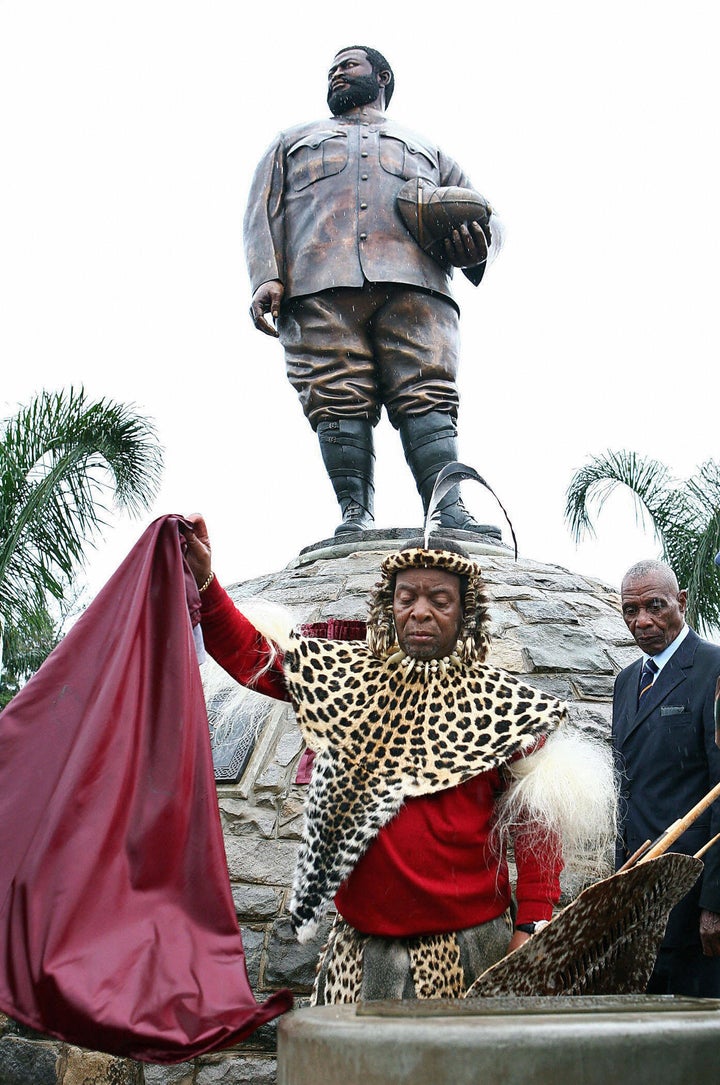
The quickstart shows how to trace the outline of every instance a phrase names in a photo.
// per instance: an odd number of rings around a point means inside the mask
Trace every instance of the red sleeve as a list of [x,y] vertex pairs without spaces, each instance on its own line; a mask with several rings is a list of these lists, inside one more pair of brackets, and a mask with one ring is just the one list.
[[[516,896],[518,907],[516,923],[528,923],[541,920],[548,920],[552,917],[553,907],[560,899],[560,875],[563,865],[561,841],[555,836],[549,836],[534,826],[529,824],[524,830],[516,833],[514,841],[514,853],[517,871]],[[536,752],[545,744],[547,736],[541,735],[530,749],[516,755],[511,760],[518,760]]]
[[539,839],[538,833],[529,825],[526,831],[516,833],[514,844],[515,859],[517,871],[516,894],[518,909],[516,923],[527,923],[540,920],[549,920],[552,916],[553,907],[560,900],[560,876],[563,866],[561,843],[557,837],[544,835]]
[[[204,643],[209,654],[234,678],[243,685],[274,698],[287,701],[289,697],[282,670],[283,658],[282,651],[260,634],[244,615],[240,612],[215,577],[201,597],[202,602],[201,621]],[[273,662],[268,663],[274,653]]]

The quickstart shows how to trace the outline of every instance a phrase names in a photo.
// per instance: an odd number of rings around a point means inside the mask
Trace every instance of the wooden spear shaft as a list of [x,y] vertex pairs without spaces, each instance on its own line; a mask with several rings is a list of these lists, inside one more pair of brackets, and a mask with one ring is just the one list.
[[617,871],[616,873],[621,873],[633,867],[643,854],[652,846],[652,842],[648,839],[639,847]]
[[710,840],[700,849],[694,854],[694,858],[700,858],[716,843],[720,840],[720,833],[718,833]]
[[653,844],[649,850],[638,860],[639,864],[650,860],[665,852],[686,830],[700,815],[708,807],[720,796],[720,781],[683,817],[673,823],[665,831]]

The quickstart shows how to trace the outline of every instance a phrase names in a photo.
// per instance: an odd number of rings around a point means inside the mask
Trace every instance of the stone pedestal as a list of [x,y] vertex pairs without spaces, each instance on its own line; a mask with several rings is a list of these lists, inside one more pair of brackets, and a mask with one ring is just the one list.
[[395,1008],[386,1003],[323,1007],[297,1011],[280,1022],[278,1034],[278,1085],[550,1085],[687,1085],[720,1079],[720,1000],[681,999],[668,996],[608,996],[599,998],[490,999],[461,1003],[407,1003]]

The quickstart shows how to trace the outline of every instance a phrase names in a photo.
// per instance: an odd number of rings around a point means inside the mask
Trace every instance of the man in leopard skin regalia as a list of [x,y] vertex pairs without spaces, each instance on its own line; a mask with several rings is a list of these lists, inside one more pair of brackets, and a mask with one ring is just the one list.
[[[203,636],[209,653],[238,681],[268,695],[292,701],[302,733],[315,758],[290,910],[299,940],[308,940],[332,900],[338,914],[321,956],[313,998],[317,1004],[364,999],[461,997],[477,976],[548,921],[560,895],[559,875],[570,852],[593,851],[602,866],[614,833],[614,791],[609,753],[566,726],[566,706],[484,662],[489,648],[487,607],[478,564],[452,542],[438,539],[427,549],[420,539],[383,559],[380,582],[371,597],[366,641],[335,641],[291,636],[283,650],[264,637],[237,609],[212,573],[207,529],[201,517],[190,517],[195,529],[187,534],[187,558],[201,591]],[[512,838],[518,879],[512,896],[506,850]]]

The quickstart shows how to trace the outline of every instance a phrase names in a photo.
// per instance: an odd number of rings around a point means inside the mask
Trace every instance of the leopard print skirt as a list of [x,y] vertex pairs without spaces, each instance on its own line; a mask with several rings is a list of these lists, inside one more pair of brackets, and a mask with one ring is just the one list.
[[320,1005],[384,999],[418,999],[462,997],[478,976],[505,955],[513,927],[509,911],[485,924],[455,932],[401,939],[386,938],[362,934],[337,916],[321,954],[311,1000],[311,1005]]

